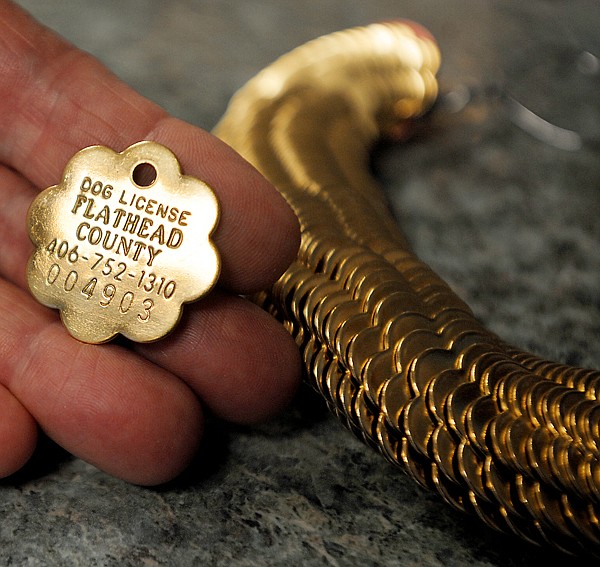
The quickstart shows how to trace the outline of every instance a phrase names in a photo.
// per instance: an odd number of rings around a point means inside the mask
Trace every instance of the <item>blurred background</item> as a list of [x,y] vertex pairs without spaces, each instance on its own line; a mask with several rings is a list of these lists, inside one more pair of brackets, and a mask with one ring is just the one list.
[[[440,103],[411,142],[376,148],[372,166],[387,193],[399,222],[418,254],[452,286],[487,326],[517,346],[569,364],[600,367],[600,96],[600,4],[595,0],[495,0],[381,0],[357,1],[127,0],[20,0],[40,20],[98,58],[129,84],[179,117],[209,130],[217,123],[234,91],[278,56],[313,37],[339,29],[385,19],[408,17],[427,26],[438,40],[443,54]],[[429,565],[523,566],[555,559],[557,554],[494,532],[450,508],[358,442],[331,417],[315,395],[304,389],[284,416],[256,428],[242,428],[212,422],[199,458],[179,480],[159,489],[145,489],[124,484],[67,455],[50,442],[44,442],[32,463],[16,476],[0,482],[0,565],[33,565]]]

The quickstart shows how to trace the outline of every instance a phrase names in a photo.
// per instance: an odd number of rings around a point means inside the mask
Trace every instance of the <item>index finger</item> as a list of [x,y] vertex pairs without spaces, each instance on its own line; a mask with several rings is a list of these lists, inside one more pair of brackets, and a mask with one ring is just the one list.
[[186,174],[198,177],[213,187],[221,203],[221,221],[214,238],[222,257],[222,284],[236,292],[249,293],[267,287],[280,275],[294,258],[299,244],[298,221],[279,193],[252,167],[227,146],[206,132],[168,116],[166,112],[131,89],[90,56],[77,49],[34,20],[20,8],[5,0],[0,0],[0,159],[23,175],[39,188],[59,183],[65,165],[71,156],[81,148],[98,143],[119,151],[139,140],[154,140],[167,146],[177,155]]

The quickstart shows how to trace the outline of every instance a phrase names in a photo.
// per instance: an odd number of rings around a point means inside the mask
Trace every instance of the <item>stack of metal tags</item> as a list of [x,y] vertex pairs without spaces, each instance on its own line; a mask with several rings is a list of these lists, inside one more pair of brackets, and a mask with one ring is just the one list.
[[389,212],[385,197],[368,173],[368,151],[377,137],[398,134],[406,121],[428,110],[437,95],[436,73],[441,59],[434,40],[420,27],[397,21],[344,31],[312,41],[286,55],[261,72],[234,97],[216,132],[267,176],[287,198],[300,219],[303,238],[298,260],[259,302],[285,324],[302,350],[308,377],[336,415],[358,436],[405,470],[422,485],[434,489],[458,509],[473,512],[492,527],[517,534],[536,543],[549,543],[572,553],[600,553],[600,464],[598,446],[600,435],[599,373],[548,362],[510,347],[480,325],[470,310],[437,275],[413,254]]

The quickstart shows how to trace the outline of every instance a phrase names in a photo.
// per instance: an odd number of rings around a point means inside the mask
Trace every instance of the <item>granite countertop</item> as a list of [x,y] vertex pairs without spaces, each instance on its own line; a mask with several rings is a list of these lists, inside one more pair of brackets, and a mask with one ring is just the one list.
[[[418,0],[321,1],[149,0],[64,0],[21,0],[38,18],[102,60],[128,83],[181,118],[209,129],[217,122],[234,90],[277,56],[319,34],[383,19],[409,17],[426,25],[439,40],[444,57],[441,80],[443,90],[452,93],[445,110],[433,118],[428,132],[407,145],[381,149],[373,163],[401,223],[419,255],[446,279],[489,327],[508,341],[544,356],[572,364],[600,367],[600,162],[597,151],[600,138],[600,34],[600,7],[592,0],[552,1]],[[494,531],[448,507],[438,496],[426,492],[339,426],[314,393],[304,389],[283,416],[256,428],[239,427],[213,422],[197,460],[180,479],[154,490],[123,483],[70,456],[48,441],[43,442],[32,462],[20,473],[0,483],[0,565],[283,565],[380,566],[437,565],[524,566],[557,559],[556,551],[534,547]],[[579,132],[580,147],[564,148],[536,139],[516,123],[507,101],[514,99],[554,124]],[[469,105],[459,111],[466,92],[474,95]]]

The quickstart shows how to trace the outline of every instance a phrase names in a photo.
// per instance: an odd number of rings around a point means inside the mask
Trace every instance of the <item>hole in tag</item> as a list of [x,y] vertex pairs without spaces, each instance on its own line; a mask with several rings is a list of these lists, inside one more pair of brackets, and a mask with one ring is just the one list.
[[133,170],[132,175],[132,179],[135,184],[139,187],[144,188],[150,187],[155,181],[157,177],[157,171],[155,167],[151,164],[146,162],[142,162],[136,166]]

